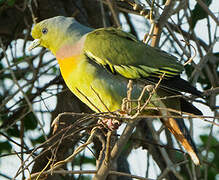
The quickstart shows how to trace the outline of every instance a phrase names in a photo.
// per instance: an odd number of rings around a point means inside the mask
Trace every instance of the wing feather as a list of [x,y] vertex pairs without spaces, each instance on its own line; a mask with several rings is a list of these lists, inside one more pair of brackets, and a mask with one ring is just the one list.
[[167,54],[167,53],[156,48],[153,48],[143,43],[130,34],[114,28],[104,28],[93,31],[87,35],[84,46],[84,51],[86,55],[97,63],[105,67],[109,70],[114,73],[118,73],[127,78],[136,79],[140,78],[155,77],[159,77],[164,73],[166,74],[165,77],[166,78],[177,76],[183,71],[183,67],[177,60],[174,56]]

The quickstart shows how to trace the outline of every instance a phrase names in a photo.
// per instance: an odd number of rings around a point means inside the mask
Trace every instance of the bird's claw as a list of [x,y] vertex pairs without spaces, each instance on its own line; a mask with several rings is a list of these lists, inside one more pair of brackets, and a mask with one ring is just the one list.
[[103,126],[111,131],[117,130],[121,124],[121,122],[115,119],[111,119],[103,118],[104,119],[100,119],[98,122],[98,123],[103,125]]

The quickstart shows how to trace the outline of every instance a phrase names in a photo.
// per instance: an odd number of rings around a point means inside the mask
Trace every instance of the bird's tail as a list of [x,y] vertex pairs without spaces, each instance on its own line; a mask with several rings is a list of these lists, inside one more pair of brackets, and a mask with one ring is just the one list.
[[[184,92],[192,94],[199,97],[203,97],[204,96],[203,93],[198,90],[194,87],[187,81],[183,79],[182,79],[178,76],[176,77],[167,79],[163,79],[161,82],[160,87],[165,89],[170,90],[174,92]],[[159,80],[159,78],[149,77],[145,79],[145,80],[151,83],[157,83]]]
[[193,162],[197,165],[201,164],[200,163],[197,153],[197,150],[195,145],[184,123],[183,119],[177,118],[169,118],[164,120],[162,120],[164,124],[175,137],[182,145],[188,153],[190,156]]

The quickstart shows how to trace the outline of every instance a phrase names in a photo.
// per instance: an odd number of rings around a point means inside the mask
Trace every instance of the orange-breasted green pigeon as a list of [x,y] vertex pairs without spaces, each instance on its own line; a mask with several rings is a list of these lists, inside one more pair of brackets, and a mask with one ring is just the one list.
[[[157,48],[151,47],[136,39],[136,37],[119,29],[113,28],[107,28],[93,29],[85,26],[77,22],[74,18],[58,16],[43,21],[35,25],[32,31],[33,38],[35,39],[29,49],[32,49],[38,46],[42,46],[48,48],[55,56],[59,64],[63,78],[69,89],[83,102],[96,112],[105,112],[109,111],[113,112],[121,109],[122,101],[127,95],[127,84],[131,79],[133,82],[132,99],[138,99],[145,85],[156,84],[164,73],[164,76],[158,88],[152,97],[147,107],[142,113],[145,115],[152,115],[150,114],[169,116],[169,118],[162,118],[163,123],[183,146],[187,151],[195,164],[200,164],[195,146],[185,126],[183,119],[170,117],[170,115],[179,115],[176,112],[185,112],[200,115],[201,112],[181,96],[183,91],[200,97],[202,93],[192,86],[186,81],[180,78],[180,74],[185,68],[180,64],[175,57]],[[149,96],[149,92],[146,90],[143,98],[145,102]],[[170,113],[167,109],[176,110]],[[136,105],[136,103],[131,104]]]

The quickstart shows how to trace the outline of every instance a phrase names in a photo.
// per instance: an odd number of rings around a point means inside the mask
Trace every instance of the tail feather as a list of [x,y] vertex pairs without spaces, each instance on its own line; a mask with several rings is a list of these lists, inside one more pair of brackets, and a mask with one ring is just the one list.
[[163,120],[163,122],[167,127],[169,130],[182,145],[188,153],[190,156],[193,162],[197,165],[201,164],[200,163],[198,156],[197,150],[193,141],[184,123],[183,119],[178,119],[168,118],[168,120]]
[[[189,93],[196,96],[201,97],[203,97],[203,93],[198,90],[194,87],[187,81],[183,79],[182,79],[178,76],[167,79],[163,79],[161,82],[160,87],[166,89],[168,89],[174,92],[184,92]],[[159,80],[159,78],[151,77],[149,77],[145,79],[145,80],[151,83],[157,83]]]
[[194,106],[192,105],[194,104],[192,104],[184,99],[185,98],[180,98],[180,106],[182,111],[194,114],[195,115],[203,115],[203,114],[199,109]]

